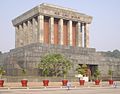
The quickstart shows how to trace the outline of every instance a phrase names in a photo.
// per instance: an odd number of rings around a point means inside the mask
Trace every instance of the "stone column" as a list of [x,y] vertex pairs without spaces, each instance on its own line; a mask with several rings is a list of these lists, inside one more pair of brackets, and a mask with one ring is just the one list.
[[89,24],[86,24],[85,22],[84,27],[84,46],[85,48],[89,48]]
[[76,42],[77,40],[77,45],[78,47],[82,47],[82,25],[79,21],[77,24],[77,35],[76,35],[77,37]]
[[24,45],[23,36],[24,36],[23,31],[23,27],[21,23],[19,26],[19,45],[18,43],[19,46],[17,47],[22,47]]
[[30,20],[28,20],[28,33],[27,31],[28,37],[28,44],[32,43],[33,41],[32,33],[33,35],[32,28],[32,24]]
[[38,40],[40,43],[44,43],[44,16],[43,15],[39,15],[38,18],[38,31],[39,29],[38,34]]
[[27,25],[24,21],[23,25],[24,35],[24,45],[27,45],[28,41],[27,29]]
[[71,47],[72,45],[72,22],[73,21],[69,20],[68,25],[68,43]]
[[59,31],[58,29],[59,34],[58,37],[60,46],[61,45],[63,45],[63,19],[60,19],[59,22],[59,28],[58,26]]
[[85,44],[85,40],[84,36],[85,32],[84,34],[85,30],[85,24],[83,23],[81,23],[81,27],[82,35],[82,46],[83,48]]
[[19,34],[20,36],[19,32],[20,34],[19,30],[19,26],[15,26],[15,48],[19,47]]
[[37,40],[39,40],[38,35],[38,30],[37,26],[38,26],[37,18],[33,18],[32,20],[33,26],[33,39],[34,43],[40,42]]
[[50,24],[49,22],[50,26],[49,25],[50,34],[49,38],[50,40],[50,44],[54,44],[54,18],[52,17],[50,17],[50,22],[49,20]]

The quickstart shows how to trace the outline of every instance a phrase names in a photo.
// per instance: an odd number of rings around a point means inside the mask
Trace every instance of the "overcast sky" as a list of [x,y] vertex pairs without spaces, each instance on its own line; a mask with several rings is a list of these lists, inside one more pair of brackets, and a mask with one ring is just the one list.
[[0,5],[0,51],[5,52],[9,51],[10,49],[14,49],[15,47],[15,31],[13,26],[11,20],[25,12],[30,9],[42,3],[46,3],[55,4],[61,6],[70,8],[75,9],[80,12],[83,13],[93,16],[93,20],[91,25],[90,28],[90,47],[92,48],[96,48],[96,50],[101,51],[107,51],[116,49],[120,50],[120,0],[1,0]]

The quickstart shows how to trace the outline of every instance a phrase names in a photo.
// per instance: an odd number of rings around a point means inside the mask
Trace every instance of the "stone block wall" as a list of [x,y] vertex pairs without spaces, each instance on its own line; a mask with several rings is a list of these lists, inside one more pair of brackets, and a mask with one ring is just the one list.
[[[93,48],[84,48],[68,46],[63,46],[59,45],[57,46],[53,45],[49,45],[37,43],[35,43],[23,47],[17,48],[16,48],[5,54],[2,54],[4,58],[4,62],[3,64],[5,67],[7,71],[7,75],[22,75],[21,73],[21,69],[24,68],[26,68],[28,71],[27,75],[33,76],[32,75],[36,76],[40,75],[39,70],[37,69],[40,62],[41,57],[47,53],[60,53],[64,55],[72,61],[74,65],[73,67],[70,71],[68,76],[75,76],[75,70],[77,65],[80,64],[94,65],[98,66],[98,67],[101,72],[101,76],[104,77],[108,76],[108,70],[111,69],[113,70],[113,76],[116,77],[120,76],[120,59],[118,58],[113,57],[109,57],[104,51],[104,53],[100,52],[95,52],[97,51]],[[0,57],[1,59],[1,55]]]

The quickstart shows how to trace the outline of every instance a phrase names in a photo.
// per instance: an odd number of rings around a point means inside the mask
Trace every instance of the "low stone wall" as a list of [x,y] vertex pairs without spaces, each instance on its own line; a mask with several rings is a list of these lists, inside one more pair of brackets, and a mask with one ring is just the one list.
[[[24,76],[26,77],[20,76],[4,76],[2,77],[5,81],[6,82],[20,82],[22,78],[23,79],[28,79],[29,82],[41,82],[45,79],[47,79],[51,81],[52,82],[61,82],[63,79],[63,77],[47,77],[33,76]],[[70,81],[71,82],[77,82],[80,80],[78,78],[74,77],[67,77],[66,79]],[[109,77],[101,77],[100,80],[104,81],[108,81],[109,79]],[[113,80],[118,81],[120,81],[120,76],[118,77],[113,77]],[[94,81],[93,79],[92,81]]]
[[[45,79],[47,79],[51,81],[52,82],[61,82],[63,79],[63,77],[45,77],[31,76],[24,76],[26,77],[20,76],[3,76],[2,78],[7,82],[20,82],[22,78],[23,79],[28,79],[29,82],[41,82]],[[78,81],[80,79],[73,77],[69,77],[65,78],[68,79],[71,83],[71,81],[74,82]]]

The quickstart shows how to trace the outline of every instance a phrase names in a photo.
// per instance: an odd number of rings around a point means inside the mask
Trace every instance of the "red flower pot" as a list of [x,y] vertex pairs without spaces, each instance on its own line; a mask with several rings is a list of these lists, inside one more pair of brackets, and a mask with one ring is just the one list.
[[95,85],[99,85],[100,84],[100,80],[95,80]]
[[107,80],[109,81],[109,85],[113,85],[113,82],[115,81],[111,80]]
[[28,80],[21,80],[22,87],[27,87]]
[[68,80],[62,80],[62,84],[63,86],[67,86]]
[[4,81],[5,80],[0,80],[0,87],[3,87]]
[[48,86],[49,82],[49,80],[43,80],[43,86]]
[[86,80],[79,80],[80,85],[84,85],[85,81]]

